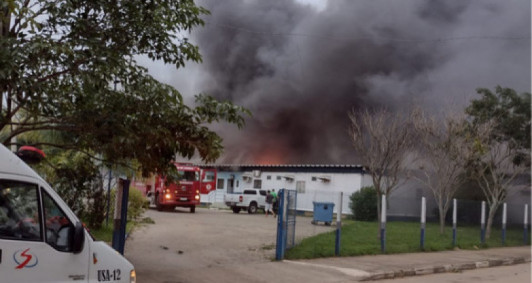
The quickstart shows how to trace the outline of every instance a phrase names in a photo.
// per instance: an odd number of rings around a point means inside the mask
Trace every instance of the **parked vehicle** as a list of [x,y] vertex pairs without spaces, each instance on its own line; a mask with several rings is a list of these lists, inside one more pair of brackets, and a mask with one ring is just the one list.
[[177,170],[177,174],[175,182],[167,184],[165,176],[157,176],[155,181],[154,202],[157,210],[170,209],[172,210],[176,207],[182,207],[189,208],[191,213],[195,213],[195,207],[200,204],[200,193],[207,193],[215,189],[216,175],[216,169],[200,169],[200,167],[188,164],[175,163]]
[[265,206],[265,199],[267,192],[266,190],[252,189],[245,189],[240,193],[229,193],[224,195],[224,200],[225,204],[231,208],[234,213],[239,213],[243,208],[249,212],[247,213],[253,214],[257,212],[259,208],[264,210]]
[[90,282],[108,281],[119,282],[136,282],[136,275],[133,265],[104,242],[94,240],[83,226],[81,222],[50,186],[34,171],[30,167],[4,146],[0,144],[0,270],[2,282],[65,282],[69,281]]

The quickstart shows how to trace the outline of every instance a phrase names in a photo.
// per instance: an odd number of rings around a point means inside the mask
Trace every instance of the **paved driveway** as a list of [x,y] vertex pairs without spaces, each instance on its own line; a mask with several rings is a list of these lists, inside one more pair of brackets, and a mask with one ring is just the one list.
[[[473,268],[481,268],[489,274],[485,267],[526,262],[520,270],[530,275],[530,246],[510,247],[470,251],[461,250],[432,253],[428,252],[390,255],[373,255],[353,257],[341,257],[279,262],[273,261],[276,221],[273,217],[266,218],[262,215],[234,214],[226,210],[197,209],[195,214],[184,212],[166,212],[148,211],[146,215],[155,220],[156,224],[146,226],[134,231],[126,243],[125,255],[135,266],[139,282],[212,282],[221,283],[248,282],[325,283],[351,282],[369,278],[388,278],[395,275],[402,276],[406,274],[428,274],[435,272],[462,270]],[[311,218],[297,217],[296,238],[333,230],[333,227],[310,225]],[[430,282],[430,277],[425,278]]]
[[[266,217],[262,214],[250,215],[246,213],[235,214],[228,210],[206,209],[197,209],[196,213],[192,214],[178,208],[175,212],[160,212],[152,210],[148,211],[145,216],[152,218],[156,223],[143,226],[132,233],[126,243],[125,255],[135,266],[139,282],[249,282],[270,281],[260,274],[269,271],[256,269],[271,269],[273,273],[277,262],[271,262],[275,254],[276,219],[270,216]],[[298,216],[296,229],[298,238],[333,230],[333,227],[310,225],[311,218]]]

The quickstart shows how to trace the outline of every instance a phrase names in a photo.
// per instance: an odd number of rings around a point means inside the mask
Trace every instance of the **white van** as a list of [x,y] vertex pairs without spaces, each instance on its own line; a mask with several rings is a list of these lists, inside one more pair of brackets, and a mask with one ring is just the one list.
[[95,241],[85,229],[81,222],[48,184],[25,163],[5,147],[0,144],[0,282],[10,283],[17,282],[136,282],[136,276],[133,265],[104,242]]

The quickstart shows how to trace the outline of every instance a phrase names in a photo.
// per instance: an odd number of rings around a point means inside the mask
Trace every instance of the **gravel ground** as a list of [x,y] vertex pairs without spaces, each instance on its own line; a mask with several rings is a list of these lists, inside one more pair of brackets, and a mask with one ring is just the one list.
[[[232,270],[236,270],[259,263],[270,262],[275,256],[276,219],[271,216],[267,217],[262,214],[249,215],[243,212],[235,214],[228,210],[198,208],[194,214],[178,209],[172,212],[147,211],[145,216],[153,219],[156,224],[147,224],[134,230],[126,242],[125,256],[133,263],[137,272],[138,282],[208,282],[214,279],[220,282],[227,282],[232,280],[218,280],[224,278],[229,279]],[[296,240],[313,235],[333,230],[332,226],[312,225],[310,217],[298,217],[296,221]],[[241,278],[244,282],[247,278]]]

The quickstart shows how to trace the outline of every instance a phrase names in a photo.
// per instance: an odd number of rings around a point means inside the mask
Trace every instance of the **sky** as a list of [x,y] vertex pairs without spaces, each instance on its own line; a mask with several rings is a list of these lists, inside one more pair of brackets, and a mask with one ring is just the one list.
[[182,93],[188,103],[192,103],[194,94],[207,93],[221,100],[229,100],[250,110],[254,116],[246,118],[246,127],[240,131],[234,125],[218,124],[209,126],[224,139],[225,152],[216,163],[301,164],[359,164],[348,134],[349,121],[348,113],[365,109],[385,108],[394,111],[406,111],[414,105],[422,107],[429,113],[438,113],[447,108],[462,109],[473,99],[479,97],[475,90],[480,87],[493,89],[498,85],[512,88],[520,92],[531,92],[531,9],[529,0],[324,0],[202,0],[197,2],[212,13],[204,18],[206,26],[195,28],[189,36],[191,42],[198,45],[204,61],[199,65],[191,62],[181,69],[144,59],[140,60],[156,78],[175,87]]

